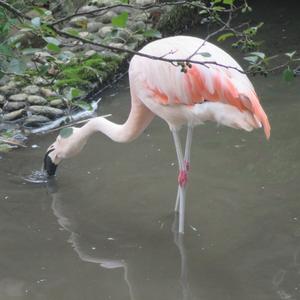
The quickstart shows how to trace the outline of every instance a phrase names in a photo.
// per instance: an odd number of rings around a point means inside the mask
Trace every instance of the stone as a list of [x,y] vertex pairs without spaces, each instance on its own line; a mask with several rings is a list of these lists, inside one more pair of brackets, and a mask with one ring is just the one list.
[[129,27],[130,30],[135,33],[136,32],[141,32],[145,30],[146,28],[146,26],[145,22],[144,22],[140,20],[136,21],[138,22],[133,22]]
[[2,95],[0,95],[0,105],[3,105],[5,102],[5,97]]
[[85,39],[90,35],[90,33],[85,31],[83,32],[79,32],[78,36],[82,38],[86,38]]
[[114,26],[108,25],[107,26],[103,26],[103,27],[99,29],[98,34],[101,38],[104,38],[113,31],[114,28],[112,27]]
[[48,117],[41,115],[32,115],[28,117],[24,120],[24,126],[33,127],[38,127],[44,123],[49,122],[50,122],[50,119]]
[[40,87],[40,92],[42,96],[47,97],[51,97],[56,96],[56,92],[51,90],[52,89],[50,89],[43,87],[41,89]]
[[88,50],[90,51],[86,51],[84,54],[85,58],[86,56],[87,58],[92,56],[96,54],[97,52],[94,50]]
[[61,108],[65,107],[65,105],[62,99],[54,99],[49,102],[49,103],[51,107]]
[[103,24],[99,22],[89,22],[87,25],[87,31],[91,33],[95,33],[96,32],[101,28]]
[[34,95],[30,95],[29,97],[28,95],[27,101],[29,104],[38,105],[43,105],[48,103],[48,101],[44,98],[40,96]]
[[74,17],[70,20],[69,24],[74,27],[80,28],[85,27],[88,22],[88,21],[87,17],[83,16],[75,16],[77,17]]
[[3,111],[0,107],[0,113],[1,115]]
[[131,37],[132,33],[127,29],[122,29],[120,28],[117,33],[116,38],[122,39],[120,40],[123,42],[125,42]]
[[3,115],[3,121],[12,121],[18,119],[22,117],[25,111],[25,109],[21,109],[19,110],[7,113]]
[[48,84],[47,80],[41,77],[36,77],[35,79],[34,77],[33,83],[39,86],[43,85],[47,85]]
[[18,110],[25,107],[26,105],[26,103],[24,102],[7,102],[3,107],[3,109],[6,111],[10,111],[8,112]]
[[108,11],[104,14],[97,17],[94,19],[98,22],[101,22],[105,24],[107,24],[111,23],[112,19],[113,18],[117,16],[118,15],[114,12],[110,10]]
[[141,14],[140,14],[136,16],[135,15],[134,21],[140,21],[147,22],[148,18],[149,18],[149,14],[145,13]]
[[14,101],[19,101],[23,102],[21,101],[26,101],[26,100],[28,96],[28,95],[24,93],[19,93],[21,94],[15,94],[10,96],[9,99],[9,100]]
[[87,5],[83,6],[78,9],[78,13],[85,13],[98,9],[98,7],[93,5]]
[[0,93],[3,93],[5,95],[10,95],[16,93],[18,90],[15,82],[11,81],[10,80],[7,84],[0,87]]
[[6,85],[10,80],[10,77],[8,75],[4,75],[0,80],[0,86]]
[[52,56],[51,55],[51,54],[45,51],[38,51],[34,53],[33,59],[37,62],[41,63],[45,63],[47,62],[47,58]]
[[137,4],[142,6],[151,4],[155,4],[156,0],[136,0],[136,4]]
[[112,42],[108,44],[110,45],[108,46],[116,48],[122,48],[120,49],[124,48],[124,44],[122,43],[118,43]]
[[35,85],[30,85],[28,86],[23,88],[23,92],[29,94],[37,94],[39,91],[39,87]]
[[51,107],[49,106],[30,106],[29,109],[33,114],[44,115],[50,118],[52,118],[59,117],[64,115],[64,111],[60,109]]

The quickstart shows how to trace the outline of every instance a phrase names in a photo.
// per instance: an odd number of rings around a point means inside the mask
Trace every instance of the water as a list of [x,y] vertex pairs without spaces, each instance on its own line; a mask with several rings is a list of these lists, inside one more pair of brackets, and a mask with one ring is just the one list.
[[[292,84],[287,87],[278,76],[265,79],[257,78],[254,82],[272,124],[271,140],[267,143],[261,130],[249,133],[221,127],[211,124],[197,128],[194,135],[190,183],[187,195],[186,232],[183,238],[176,235],[172,229],[175,225],[172,211],[177,193],[177,168],[175,150],[167,125],[157,117],[139,139],[130,144],[118,144],[99,134],[90,140],[83,153],[78,157],[63,163],[58,170],[57,178],[47,183],[36,184],[25,181],[24,177],[39,169],[47,146],[54,140],[56,133],[44,136],[32,136],[28,145],[39,145],[2,155],[0,175],[0,300],[23,299],[73,299],[159,300],[194,299],[209,300],[300,299],[300,210],[299,187],[300,165],[300,116],[299,86]],[[112,113],[111,119],[120,122],[126,119],[129,109],[129,90],[126,78],[117,88],[105,94],[98,114]]]

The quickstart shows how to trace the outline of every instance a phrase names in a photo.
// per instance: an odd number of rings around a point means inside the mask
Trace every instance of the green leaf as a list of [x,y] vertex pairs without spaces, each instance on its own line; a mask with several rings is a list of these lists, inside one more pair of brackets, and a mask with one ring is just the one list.
[[235,0],[223,0],[223,3],[228,5],[232,5],[233,4]]
[[234,34],[230,32],[231,33],[227,33],[220,35],[217,39],[217,41],[224,41],[228,38],[234,36]]
[[67,138],[73,134],[74,129],[72,127],[69,127],[61,129],[59,135],[63,138]]
[[80,89],[75,88],[71,88],[70,92],[71,94],[72,99],[73,99],[80,96],[82,92],[81,91]]
[[73,105],[77,106],[83,109],[88,111],[92,111],[93,109],[92,105],[91,104],[84,101],[76,101],[72,103],[74,104]]
[[113,18],[112,19],[112,25],[115,25],[113,26],[124,28],[126,26],[128,18],[128,12],[124,12],[122,13],[117,16]]
[[41,16],[43,16],[45,13],[46,9],[36,6],[31,9],[36,12]]
[[57,39],[52,37],[43,37],[44,40],[48,43],[53,44],[57,46],[58,46],[62,43]]
[[67,33],[72,35],[77,36],[79,35],[79,31],[75,29],[71,28],[68,28],[66,31]]
[[40,17],[36,17],[32,19],[31,22],[33,26],[38,28],[39,26],[40,28],[41,22],[41,21]]
[[4,44],[0,44],[0,53],[6,56],[12,56],[13,52],[12,54],[12,49],[8,46]]
[[47,47],[48,50],[53,52],[58,53],[61,51],[60,47],[54,44],[50,43],[49,44],[48,42]]
[[266,58],[265,57],[265,53],[261,52],[251,52],[250,54],[254,56],[256,56],[262,59]]
[[157,30],[151,29],[147,30],[146,29],[143,33],[143,36],[149,38],[160,38],[162,37],[161,33]]
[[202,52],[198,54],[202,55],[200,56],[207,57],[211,57],[211,54],[207,52]]
[[259,57],[257,56],[246,56],[248,57],[244,57],[244,60],[248,61],[252,64],[254,64],[258,61]]
[[296,53],[296,51],[292,51],[294,52],[285,53],[285,55],[289,57],[291,60],[293,57]]
[[213,11],[221,11],[225,10],[225,7],[221,6],[215,6],[211,9],[213,9]]
[[289,68],[291,67],[287,67],[283,72],[283,77],[285,81],[290,82],[294,79],[294,72]]

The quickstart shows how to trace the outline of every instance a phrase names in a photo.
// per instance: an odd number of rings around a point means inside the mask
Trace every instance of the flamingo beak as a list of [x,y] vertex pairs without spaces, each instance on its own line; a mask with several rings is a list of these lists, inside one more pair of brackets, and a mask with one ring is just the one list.
[[46,154],[45,153],[44,162],[44,169],[47,173],[48,176],[54,176],[57,168],[57,165],[54,163],[49,155],[53,150],[54,152],[54,148],[48,150]]

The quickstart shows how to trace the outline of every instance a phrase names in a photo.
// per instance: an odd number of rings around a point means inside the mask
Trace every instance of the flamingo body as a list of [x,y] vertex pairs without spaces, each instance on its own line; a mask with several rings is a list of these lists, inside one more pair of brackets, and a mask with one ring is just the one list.
[[[154,60],[136,55],[132,58],[129,69],[129,76],[131,96],[131,110],[127,120],[124,124],[116,124],[102,117],[93,118],[81,128],[74,128],[73,134],[67,138],[59,136],[53,144],[49,147],[45,157],[44,166],[49,175],[54,175],[56,167],[61,160],[76,155],[80,152],[90,136],[96,132],[101,132],[117,142],[130,142],[139,136],[152,120],[156,114],[167,122],[173,135],[179,166],[177,202],[176,200],[175,211],[179,211],[179,232],[183,234],[184,228],[185,194],[190,162],[190,155],[193,127],[208,121],[213,121],[226,126],[249,131],[263,126],[266,137],[270,137],[270,125],[267,117],[259,102],[253,86],[247,76],[242,72],[239,64],[227,53],[213,44],[198,38],[183,36],[176,36],[150,42],[140,52],[153,56],[166,58],[199,61],[200,65],[195,63],[184,72],[176,65],[159,60]],[[188,126],[185,148],[183,153],[178,133],[183,124]],[[202,64],[208,60],[211,64]]]
[[[171,127],[177,128],[184,124],[198,125],[208,121],[214,121],[227,126],[244,129],[248,131],[259,127],[263,124],[266,136],[270,136],[270,127],[267,117],[260,104],[253,86],[247,76],[234,69],[221,67],[217,65],[206,66],[193,64],[191,69],[187,69],[186,73],[180,71],[178,67],[171,64],[159,61],[151,61],[147,58],[139,56],[134,56],[130,64],[129,73],[132,94],[137,97],[153,112],[168,122]],[[190,57],[198,47],[202,45],[203,40],[194,37],[176,36],[155,41],[145,46],[140,52],[147,54],[172,59],[179,59]],[[199,54],[192,58],[203,62],[208,60],[242,70],[241,66],[226,52],[209,42],[205,42],[201,49],[200,53],[208,53],[210,57],[205,57]]]

